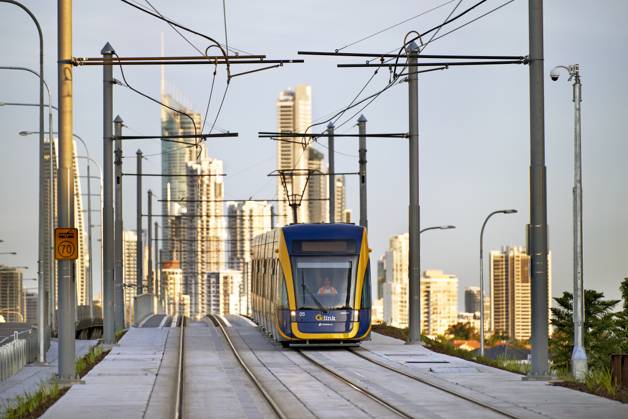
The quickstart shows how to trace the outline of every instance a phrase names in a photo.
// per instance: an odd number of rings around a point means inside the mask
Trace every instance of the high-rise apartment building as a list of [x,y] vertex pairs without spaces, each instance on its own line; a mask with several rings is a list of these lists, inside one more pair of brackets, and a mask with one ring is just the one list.
[[[391,237],[389,241],[389,247],[382,261],[384,281],[383,286],[383,314],[384,322],[393,326],[403,328],[408,327],[408,268],[409,234],[405,233]],[[421,324],[422,332],[432,335],[443,334],[450,325],[456,323],[458,311],[457,307],[458,299],[458,278],[454,275],[449,275],[437,270],[426,270],[421,279]]]
[[24,322],[23,295],[22,281],[23,277],[21,269],[4,265],[0,265],[0,314],[8,322]]
[[189,296],[185,295],[183,291],[183,274],[178,261],[174,260],[175,261],[168,261],[163,264],[161,275],[162,285],[167,314],[172,315],[190,315],[189,300]]
[[[187,162],[196,162],[200,148],[193,145],[202,142],[198,139],[190,138],[182,138],[175,141],[161,141],[162,150],[161,163],[163,177],[161,195],[165,200],[162,205],[162,213],[170,215],[174,213],[173,202],[183,200],[182,205],[186,206],[185,200],[189,198],[187,191],[188,182],[186,177],[180,175],[187,173]],[[200,113],[192,111],[179,103],[171,95],[162,93],[162,102],[171,107],[180,111],[181,113],[162,107],[161,120],[162,135],[189,135],[200,134],[202,125]],[[169,219],[164,219],[162,234],[164,240],[163,253],[164,260],[173,260],[172,249],[173,242],[171,241]]]
[[308,222],[315,223],[324,223],[329,221],[328,180],[328,175],[322,175],[328,172],[324,160],[324,154],[313,148],[307,148],[307,156],[308,168],[312,173],[307,184],[305,198],[308,200],[303,202],[303,205],[307,207],[308,211]]
[[457,322],[458,310],[458,278],[454,275],[445,274],[440,270],[426,270],[423,274],[420,285],[421,297],[421,311],[422,333],[430,336],[443,335],[449,327]]
[[190,310],[194,318],[202,318],[209,312],[208,307],[204,302],[209,291],[206,287],[205,277],[207,272],[216,272],[222,270],[226,262],[224,245],[227,232],[224,224],[223,209],[223,161],[208,158],[204,145],[197,163],[187,162],[187,199],[187,212],[182,215],[182,227],[184,239],[182,245],[181,265],[184,277],[184,292],[190,296]]
[[267,202],[245,201],[247,202],[227,202],[227,228],[228,232],[227,251],[228,269],[244,270],[244,264],[250,262],[251,258],[251,244],[254,237],[270,230],[272,222],[271,217],[271,205]]
[[48,309],[49,321],[52,319],[54,306],[56,306],[56,281],[51,287],[52,273],[56,271],[56,262],[52,251],[53,245],[53,238],[52,233],[57,224],[58,217],[57,208],[57,173],[58,167],[56,142],[54,138],[51,140],[45,137],[44,141],[43,156],[47,169],[52,163],[52,191],[50,187],[50,173],[47,171],[45,176],[41,177],[42,186],[46,192],[43,198],[43,208],[44,226],[43,237],[40,241],[39,245],[43,247],[41,263],[41,269],[45,286],[46,295],[48,299]]
[[[335,185],[334,189],[335,197],[334,214],[335,222],[339,223],[344,222],[348,222],[345,220],[346,216],[345,213],[347,204],[346,201],[346,193],[345,180],[346,180],[344,175],[339,175],[334,177]],[[350,221],[350,214],[349,216],[349,223]]]
[[386,280],[384,288],[384,320],[386,323],[396,327],[403,328],[408,327],[408,266],[409,236],[406,232],[405,234],[397,235],[390,238],[388,251],[386,252],[385,261],[386,270],[385,272]]
[[36,325],[38,321],[37,316],[37,293],[29,291],[23,290],[23,314],[25,322],[26,322],[32,325]]
[[[531,335],[531,279],[529,270],[530,258],[524,248],[507,246],[498,251],[490,251],[491,318],[492,329],[494,333],[520,340],[528,340]],[[551,307],[551,255],[548,255],[548,307]]]
[[480,294],[480,287],[467,287],[464,292],[465,300],[465,313],[471,313],[480,312],[481,303]]
[[87,230],[85,224],[85,215],[83,209],[83,202],[82,197],[78,155],[77,154],[77,144],[74,140],[73,155],[74,187],[74,227],[78,229],[79,233],[78,238],[78,258],[74,264],[75,268],[76,298],[78,305],[89,305],[87,288],[88,286],[89,264],[90,263],[87,242]]
[[[306,85],[297,85],[294,90],[285,90],[280,92],[277,102],[277,132],[304,132],[310,126],[312,118],[311,113],[311,87]],[[297,144],[298,139],[289,137],[277,142],[277,169],[282,170],[291,169],[308,170],[308,154],[301,144]],[[292,178],[286,178],[288,195],[300,195],[307,192],[305,187],[306,177],[296,176]],[[291,209],[287,201],[279,201],[277,208],[277,225],[282,226],[293,222]],[[297,210],[298,222],[309,222],[307,200]],[[287,199],[285,190],[280,177],[277,177],[277,198],[282,199]]]
[[123,284],[125,308],[125,320],[129,325],[134,323],[133,315],[134,313],[133,305],[134,297],[136,296],[137,286],[136,280],[137,276],[137,266],[136,262],[137,258],[137,234],[135,230],[125,230],[123,233]]
[[236,270],[224,270],[220,272],[220,314],[224,315],[231,314],[240,314],[241,304],[241,293],[242,275],[240,271]]

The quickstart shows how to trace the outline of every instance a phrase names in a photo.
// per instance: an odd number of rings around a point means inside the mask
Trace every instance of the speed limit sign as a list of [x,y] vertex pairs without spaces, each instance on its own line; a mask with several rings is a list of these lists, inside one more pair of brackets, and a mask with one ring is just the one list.
[[74,228],[55,228],[55,239],[54,243],[55,249],[55,260],[74,260],[78,259],[78,229]]

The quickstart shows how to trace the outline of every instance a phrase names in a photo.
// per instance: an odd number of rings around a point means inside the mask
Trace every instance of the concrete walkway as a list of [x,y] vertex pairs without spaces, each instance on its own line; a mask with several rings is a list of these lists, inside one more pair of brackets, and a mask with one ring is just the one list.
[[144,415],[162,362],[170,328],[130,328],[121,341],[106,357],[83,378],[85,384],[76,384],[41,417],[45,418],[87,418],[91,419],[140,418]]
[[[44,365],[29,364],[17,373],[5,380],[0,382],[0,418],[4,413],[7,406],[19,396],[37,391],[42,384],[50,381],[52,377],[56,375],[58,371],[58,343],[56,339],[53,339],[46,356],[48,364]],[[85,355],[97,342],[96,340],[76,340],[76,355],[77,359]]]
[[538,381],[523,381],[521,375],[485,366],[458,358],[433,352],[419,345],[407,345],[400,340],[373,333],[372,340],[362,344],[363,348],[369,351],[365,354],[381,361],[430,380],[434,380],[468,396],[505,408],[517,417],[582,418],[628,418],[628,405],[604,398]]

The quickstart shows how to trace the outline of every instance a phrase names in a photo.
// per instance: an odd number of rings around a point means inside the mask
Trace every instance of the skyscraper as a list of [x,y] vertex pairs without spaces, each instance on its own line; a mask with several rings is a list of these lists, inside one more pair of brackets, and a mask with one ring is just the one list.
[[[334,177],[335,181],[335,203],[334,214],[335,218],[334,222],[340,223],[343,222],[347,222],[345,212],[348,211],[346,207],[346,200],[345,175],[338,175]],[[350,214],[349,216],[349,223],[350,221]]]
[[473,313],[480,312],[481,303],[480,302],[480,287],[467,287],[464,292],[465,298],[465,312],[469,313]]
[[[304,132],[311,125],[311,87],[306,85],[297,85],[294,90],[285,90],[280,92],[277,102],[277,131],[282,132]],[[301,144],[295,144],[300,139],[287,137],[277,142],[277,169],[282,170],[291,169],[308,170],[308,153]],[[296,176],[291,179],[286,179],[288,194],[302,195],[305,191],[305,184],[306,178],[302,176]],[[278,206],[277,226],[282,226],[292,222],[292,212],[287,202],[279,201]],[[304,202],[297,211],[298,222],[309,222],[307,202]],[[286,199],[286,193],[280,177],[277,177],[277,199]]]
[[386,323],[396,327],[404,328],[408,326],[408,266],[409,234],[404,234],[392,236],[389,241],[389,248],[385,255],[386,277],[386,282],[384,288],[384,320]]
[[[531,282],[529,268],[530,258],[524,248],[507,246],[498,251],[490,251],[491,315],[492,330],[499,335],[505,335],[514,339],[523,340],[529,339],[531,335]],[[548,262],[548,307],[551,307],[551,253]]]
[[307,184],[305,198],[308,200],[303,202],[303,205],[307,207],[308,213],[308,222],[315,223],[323,223],[329,221],[328,180],[327,175],[322,175],[328,172],[324,160],[324,154],[313,148],[307,148],[307,158],[308,168],[312,173]]
[[75,263],[76,300],[78,305],[89,305],[87,288],[88,284],[88,279],[89,263],[91,263],[87,249],[87,232],[84,221],[83,204],[77,150],[76,140],[74,141],[73,154],[74,186],[74,227],[78,229],[79,233],[78,238],[78,258]]
[[137,234],[135,230],[124,230],[123,235],[123,284],[125,308],[125,319],[129,325],[134,322],[133,316],[134,312],[133,307],[133,300],[136,295],[137,288],[136,285],[137,271],[136,267],[137,251]]
[[0,265],[0,313],[7,322],[21,322],[25,321],[23,311],[23,301],[22,274],[21,269],[4,265]]
[[251,258],[251,244],[253,237],[263,233],[271,229],[271,207],[269,203],[265,201],[261,202],[249,201],[244,202],[227,202],[227,223],[228,229],[227,256],[229,269],[243,270],[245,263],[250,262]]
[[421,293],[422,329],[422,333],[431,336],[441,335],[445,333],[449,326],[457,323],[458,307],[458,278],[454,275],[445,274],[440,270],[426,270],[421,279],[420,289]]
[[[162,205],[162,214],[173,214],[173,203],[168,200],[176,201],[188,199],[187,188],[187,178],[179,175],[186,173],[188,162],[196,162],[200,148],[193,145],[202,142],[198,139],[190,138],[182,138],[175,141],[161,141],[162,154],[161,159],[162,172],[165,176],[161,177],[162,185],[161,196],[166,198]],[[161,121],[162,135],[190,135],[199,134],[202,126],[200,113],[195,112],[183,106],[170,95],[162,93],[162,102],[181,112],[175,112],[162,106]],[[162,237],[165,243],[163,255],[165,260],[172,260],[172,245],[170,233],[169,219],[166,219],[162,229]]]
[[211,159],[207,156],[206,149],[203,144],[198,162],[188,162],[186,167],[187,171],[187,213],[182,216],[182,228],[185,238],[182,245],[181,265],[184,277],[184,292],[190,296],[190,310],[193,317],[202,319],[208,312],[206,302],[211,289],[206,287],[206,273],[219,271],[223,269],[225,262],[225,251],[224,246],[226,235],[223,213],[223,164],[221,160]]

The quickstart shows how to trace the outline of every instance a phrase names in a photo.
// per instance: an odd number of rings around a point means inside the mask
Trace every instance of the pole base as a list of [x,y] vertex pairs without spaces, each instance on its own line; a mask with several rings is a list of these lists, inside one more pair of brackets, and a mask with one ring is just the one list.
[[85,384],[85,381],[78,378],[72,379],[65,379],[57,378],[57,383],[60,387],[65,388],[70,387],[76,384]]
[[572,366],[572,374],[576,381],[583,382],[588,372],[588,365],[586,353],[583,347],[574,347],[572,354],[571,360]]
[[556,378],[550,375],[527,375],[523,377],[522,376],[522,381],[545,381],[549,382],[550,381],[554,381]]

